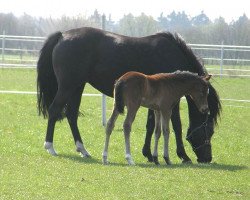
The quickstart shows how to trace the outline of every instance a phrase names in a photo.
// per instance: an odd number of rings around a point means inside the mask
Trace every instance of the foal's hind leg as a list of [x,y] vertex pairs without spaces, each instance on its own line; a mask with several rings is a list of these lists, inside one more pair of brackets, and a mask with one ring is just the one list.
[[85,148],[83,144],[83,142],[81,138],[77,123],[79,111],[80,101],[81,103],[81,97],[85,84],[84,85],[76,89],[76,90],[73,95],[70,99],[67,105],[67,110],[66,114],[74,139],[76,146],[76,151],[82,153],[80,154],[84,157],[90,157],[90,155]]
[[130,136],[132,124],[135,118],[137,111],[138,110],[140,105],[135,105],[131,106],[127,106],[127,114],[123,125],[125,141],[125,157],[129,165],[133,165],[135,164],[133,160],[131,155],[130,144]]
[[115,125],[115,122],[119,114],[117,110],[114,108],[111,116],[109,120],[108,121],[106,128],[106,137],[105,144],[103,152],[103,164],[108,164],[108,149],[110,137],[111,134]]
[[48,121],[47,132],[44,145],[45,149],[52,155],[56,156],[57,154],[53,146],[53,140],[55,124],[58,119],[60,119],[62,110],[66,103],[71,93],[68,91],[63,91],[63,89],[59,88],[54,99],[52,104],[51,104],[48,113],[49,111],[49,117]]

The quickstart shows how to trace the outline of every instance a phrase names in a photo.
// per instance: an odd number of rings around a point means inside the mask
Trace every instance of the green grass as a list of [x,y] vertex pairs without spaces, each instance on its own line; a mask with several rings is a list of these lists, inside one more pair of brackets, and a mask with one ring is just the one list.
[[[79,118],[79,127],[87,149],[92,155],[92,159],[83,159],[75,152],[75,148],[69,127],[66,120],[56,124],[54,144],[60,156],[54,157],[50,156],[43,148],[43,144],[47,122],[37,115],[35,95],[24,95],[0,94],[0,199],[105,199],[221,199],[250,199],[249,168],[250,163],[249,140],[250,126],[249,103],[238,103],[223,101],[223,111],[219,125],[216,129],[212,142],[213,148],[213,164],[199,164],[195,162],[196,158],[189,144],[184,140],[185,149],[195,164],[189,165],[182,165],[175,153],[175,144],[174,133],[170,137],[170,156],[174,165],[166,166],[161,158],[161,167],[148,163],[141,153],[141,149],[144,141],[146,116],[146,109],[141,108],[134,123],[131,138],[131,151],[137,166],[127,166],[124,156],[124,141],[122,131],[122,122],[125,116],[120,116],[111,138],[109,158],[111,165],[103,166],[101,161],[105,130],[101,124],[101,97],[83,97],[81,108],[83,116]],[[36,86],[35,81],[36,77],[35,70],[16,70],[0,69],[0,90],[10,90],[35,91]],[[249,79],[214,78],[212,82],[223,99],[229,98],[234,99],[250,99],[249,86]],[[181,104],[181,113],[185,135],[187,128],[187,107],[183,100]],[[112,108],[112,99],[108,98],[107,109],[108,117]],[[87,85],[86,93],[96,93],[97,91]],[[159,147],[162,152],[162,140]],[[240,107],[226,106],[233,104]]]

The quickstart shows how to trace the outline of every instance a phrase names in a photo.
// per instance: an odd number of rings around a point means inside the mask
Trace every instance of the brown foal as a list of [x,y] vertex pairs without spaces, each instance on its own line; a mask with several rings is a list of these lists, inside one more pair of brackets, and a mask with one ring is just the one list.
[[169,144],[169,123],[172,111],[172,109],[183,95],[189,95],[191,96],[200,112],[205,113],[209,111],[207,102],[208,88],[208,81],[212,75],[209,75],[202,77],[190,72],[182,71],[184,72],[179,71],[172,73],[164,73],[152,75],[147,75],[137,72],[128,72],[118,79],[115,85],[114,92],[114,107],[106,128],[106,139],[103,154],[103,163],[108,164],[108,149],[110,136],[115,124],[115,122],[119,114],[124,112],[124,106],[127,106],[127,114],[123,126],[125,141],[125,157],[129,165],[135,165],[130,152],[130,137],[131,127],[139,107],[142,106],[149,108],[155,111],[155,142],[153,156],[155,164],[159,164],[158,157],[158,143],[161,133],[161,129],[162,129],[164,140],[164,158],[167,164],[171,164],[168,148]]

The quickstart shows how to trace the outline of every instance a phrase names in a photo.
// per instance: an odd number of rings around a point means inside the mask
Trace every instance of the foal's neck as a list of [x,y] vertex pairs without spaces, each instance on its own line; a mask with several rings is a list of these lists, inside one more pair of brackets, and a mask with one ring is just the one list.
[[173,82],[173,84],[172,91],[173,89],[175,94],[176,93],[178,97],[178,98],[182,98],[181,97],[186,95],[190,95],[190,91],[192,90],[195,85],[195,80],[190,80],[190,79],[188,80],[177,80]]

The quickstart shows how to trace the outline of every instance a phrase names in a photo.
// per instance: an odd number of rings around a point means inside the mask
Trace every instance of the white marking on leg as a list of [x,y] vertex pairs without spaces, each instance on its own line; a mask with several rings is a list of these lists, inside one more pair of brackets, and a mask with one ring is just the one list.
[[170,165],[172,164],[169,158],[169,119],[171,118],[167,116],[171,116],[171,112],[169,115],[165,114],[167,115],[163,117],[162,115],[162,126],[164,141],[164,158],[167,164]]
[[135,165],[135,164],[132,158],[130,148],[130,137],[131,127],[131,123],[129,123],[128,116],[128,114],[126,118],[123,127],[124,125],[124,131],[125,147],[125,157],[129,165]]
[[58,155],[54,149],[53,147],[53,143],[51,142],[45,142],[44,145],[45,150],[46,149],[48,153],[54,156],[57,156]]
[[106,165],[108,164],[108,152],[104,151],[102,155],[103,159],[103,164]]
[[77,141],[76,144],[76,151],[81,153],[82,157],[91,157],[91,156],[87,151],[84,146],[81,142]]
[[130,154],[126,154],[125,157],[129,165],[135,165],[134,161],[133,160],[131,155]]
[[155,142],[153,155],[154,157],[158,157],[158,145],[161,134],[161,120],[160,113],[159,111],[155,111],[154,115],[155,113]]

